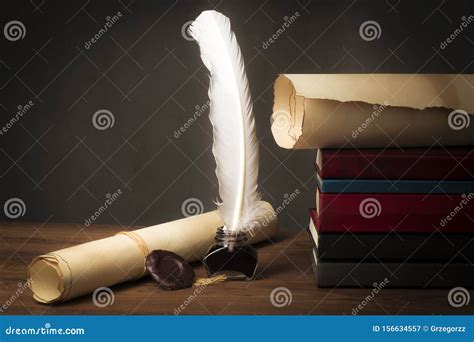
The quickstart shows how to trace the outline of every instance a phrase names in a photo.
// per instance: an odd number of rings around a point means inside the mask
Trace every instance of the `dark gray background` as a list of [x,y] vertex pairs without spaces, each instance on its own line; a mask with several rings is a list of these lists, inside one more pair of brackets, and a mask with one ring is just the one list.
[[[206,211],[215,208],[212,202],[217,195],[213,157],[210,150],[212,129],[205,113],[177,140],[172,134],[192,116],[196,106],[206,104],[208,76],[201,62],[197,45],[184,39],[181,33],[182,25],[195,18],[202,10],[215,8],[230,18],[246,61],[261,145],[261,188],[264,198],[276,206],[281,205],[285,195],[298,190],[302,193],[281,214],[281,226],[287,229],[297,229],[307,224],[307,210],[314,205],[315,192],[313,151],[289,151],[277,147],[269,131],[273,97],[272,84],[278,73],[472,73],[473,40],[471,25],[443,51],[439,46],[461,23],[461,17],[472,15],[473,1],[243,1],[61,1],[1,1],[1,28],[10,20],[20,20],[26,26],[26,37],[13,43],[0,35],[0,127],[9,121],[19,106],[31,100],[36,104],[0,140],[0,204],[13,197],[22,199],[26,206],[25,215],[16,220],[35,220],[53,222],[76,222],[81,224],[103,204],[107,194],[120,189],[124,192],[96,222],[124,225],[150,225],[182,217],[181,204],[188,198],[200,198]],[[115,117],[114,127],[101,131],[92,126],[92,115],[99,109],[109,109]],[[377,20],[382,30],[380,38],[370,42],[361,40],[358,27],[367,20]],[[84,46],[105,23],[107,16],[112,16],[121,10],[123,17],[87,51]],[[267,50],[261,45],[297,10],[301,16]]]

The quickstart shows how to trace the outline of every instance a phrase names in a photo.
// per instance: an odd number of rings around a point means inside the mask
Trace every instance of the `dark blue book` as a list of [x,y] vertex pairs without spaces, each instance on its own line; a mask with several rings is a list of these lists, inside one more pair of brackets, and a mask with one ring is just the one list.
[[321,192],[326,193],[382,193],[405,194],[465,194],[474,192],[474,180],[469,181],[441,180],[396,180],[380,179],[376,180],[356,179],[323,179],[318,174],[316,177],[317,185]]

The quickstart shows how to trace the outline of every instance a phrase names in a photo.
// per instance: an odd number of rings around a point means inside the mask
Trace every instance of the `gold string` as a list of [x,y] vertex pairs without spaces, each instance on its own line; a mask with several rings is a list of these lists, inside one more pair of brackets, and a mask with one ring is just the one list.
[[141,236],[132,231],[121,231],[114,235],[124,235],[128,237],[133,240],[144,257],[143,260],[143,270],[141,274],[137,276],[137,279],[142,277],[142,276],[146,274],[147,270],[146,265],[146,259],[149,254],[149,250],[147,245]]
[[215,276],[207,278],[196,278],[195,282],[194,282],[193,286],[204,286],[211,285],[223,282],[227,280],[227,276],[225,275],[218,275],[216,276]]

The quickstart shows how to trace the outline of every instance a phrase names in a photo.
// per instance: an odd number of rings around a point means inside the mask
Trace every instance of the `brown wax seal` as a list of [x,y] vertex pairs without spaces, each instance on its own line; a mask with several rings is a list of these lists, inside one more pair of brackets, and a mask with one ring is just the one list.
[[190,264],[185,261],[182,257],[172,252],[163,250],[154,250],[147,256],[146,263],[147,269],[151,275],[157,282],[160,287],[167,290],[176,290],[190,287],[193,285],[195,278],[195,274]]

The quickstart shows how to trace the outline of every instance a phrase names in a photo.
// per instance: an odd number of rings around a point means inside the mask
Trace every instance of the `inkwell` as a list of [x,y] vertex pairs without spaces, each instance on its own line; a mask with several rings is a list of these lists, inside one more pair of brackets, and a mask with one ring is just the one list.
[[210,248],[204,257],[203,262],[210,277],[218,275],[224,275],[229,280],[251,280],[255,274],[257,268],[258,258],[256,249],[248,243],[247,233],[243,232],[237,233],[233,233],[221,226],[216,233],[215,242]]

